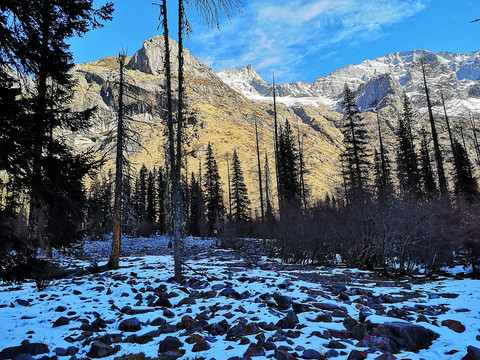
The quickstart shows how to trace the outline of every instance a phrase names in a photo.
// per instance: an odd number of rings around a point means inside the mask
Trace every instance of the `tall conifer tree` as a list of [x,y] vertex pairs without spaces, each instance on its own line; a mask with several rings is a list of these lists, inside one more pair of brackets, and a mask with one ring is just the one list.
[[232,168],[232,204],[233,212],[232,216],[235,221],[240,222],[244,222],[249,220],[250,203],[242,169],[236,150],[235,149],[233,153]]
[[401,193],[403,197],[407,197],[412,196],[418,198],[421,196],[420,177],[418,167],[418,159],[414,147],[411,126],[413,119],[413,114],[410,103],[406,95],[404,98],[404,110],[403,115],[399,118],[397,134],[398,141],[397,156],[397,174],[399,181]]
[[207,149],[207,156],[205,164],[204,189],[205,189],[205,206],[206,218],[209,233],[212,234],[215,229],[217,218],[222,219],[225,213],[225,209],[223,199],[223,194],[220,183],[220,178],[217,163],[214,157],[212,148],[209,142]]
[[295,145],[296,140],[288,120],[286,120],[285,125],[280,130],[278,154],[278,164],[279,180],[281,185],[280,188],[282,189],[281,200],[284,203],[301,202],[301,189],[299,167],[299,156],[298,151]]
[[367,199],[368,187],[368,172],[370,164],[368,159],[369,153],[367,145],[367,131],[364,124],[363,118],[356,104],[354,94],[346,84],[345,85],[343,96],[342,108],[344,113],[343,118],[343,126],[342,130],[344,137],[345,150],[342,157],[344,164],[344,176],[346,196],[348,203],[357,200],[364,201]]

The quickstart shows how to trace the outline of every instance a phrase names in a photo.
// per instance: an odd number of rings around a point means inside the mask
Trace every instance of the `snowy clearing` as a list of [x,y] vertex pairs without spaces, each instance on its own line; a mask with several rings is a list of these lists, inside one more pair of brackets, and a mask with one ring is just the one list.
[[[124,355],[144,353],[146,357],[170,359],[236,359],[253,355],[257,359],[333,358],[338,359],[375,359],[383,353],[394,352],[397,359],[461,359],[466,355],[468,346],[480,347],[480,282],[475,280],[446,278],[433,282],[378,280],[371,273],[354,270],[306,267],[287,265],[263,258],[255,262],[245,260],[232,251],[209,249],[214,240],[196,244],[194,239],[189,239],[199,250],[187,263],[195,272],[185,267],[187,282],[182,286],[168,280],[173,274],[173,258],[168,255],[131,256],[122,258],[120,270],[59,280],[40,293],[31,282],[20,286],[0,286],[0,358],[10,358],[6,348],[20,346],[23,340],[46,345],[48,349],[36,344],[35,358],[58,355],[61,360],[104,357],[108,360]],[[165,251],[168,241],[164,238],[131,240],[133,248],[139,251],[149,244]],[[108,248],[108,242],[92,243],[86,249],[99,255]],[[89,261],[71,260],[77,266],[88,265]],[[164,350],[159,356],[159,347]]]

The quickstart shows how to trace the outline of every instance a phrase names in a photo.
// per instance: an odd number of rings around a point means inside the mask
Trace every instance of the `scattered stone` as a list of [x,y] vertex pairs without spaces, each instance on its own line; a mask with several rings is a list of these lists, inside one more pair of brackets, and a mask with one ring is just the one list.
[[356,320],[350,317],[345,317],[343,321],[343,324],[344,326],[347,330],[352,331],[353,329],[358,323]]
[[458,333],[463,333],[465,330],[465,326],[460,322],[456,320],[452,320],[451,319],[447,320],[443,320],[441,324],[443,325],[441,326],[445,326],[454,331]]
[[325,314],[321,314],[317,315],[317,317],[312,321],[318,322],[331,323],[332,321],[332,317],[331,313],[327,313]]
[[67,310],[68,309],[64,306],[58,306],[55,310],[55,312],[63,312]]
[[304,304],[292,302],[292,308],[295,312],[297,314],[310,311],[311,309],[310,305],[306,304]]
[[346,349],[346,346],[340,342],[335,340],[331,340],[325,347],[332,349]]
[[177,305],[177,306],[188,305],[194,305],[196,304],[196,300],[194,298],[188,297],[186,297],[180,301]]
[[349,317],[349,314],[345,311],[338,309],[334,309],[332,312],[332,317],[346,318]]
[[244,336],[253,335],[260,333],[260,329],[256,323],[252,322],[253,323],[245,324],[239,324],[234,326],[228,330],[226,338],[227,341],[235,341],[239,339]]
[[472,346],[468,346],[467,349],[467,354],[461,359],[464,360],[480,360],[480,348],[479,348]]
[[106,321],[99,317],[98,316],[91,324],[91,325],[96,326],[100,328],[104,329],[108,326],[107,325]]
[[183,346],[183,344],[178,338],[171,336],[167,336],[166,338],[159,343],[159,352],[161,353],[165,353],[171,350],[177,350]]
[[61,316],[63,317],[58,318],[53,324],[53,328],[61,326],[68,325],[70,321],[68,318]]
[[319,352],[313,349],[308,349],[302,352],[304,353],[302,354],[303,358],[308,359],[322,359],[323,357]]
[[312,304],[315,307],[321,310],[332,311],[336,309],[340,309],[339,305],[331,303],[321,302],[316,302]]
[[441,293],[437,295],[441,296],[439,297],[453,299],[458,297],[459,295],[460,294],[450,293]]
[[66,356],[67,354],[67,349],[60,347],[57,348],[56,347],[54,351],[57,356]]
[[339,356],[339,352],[333,349],[331,349],[326,352],[325,353],[326,358],[332,358],[337,357]]
[[279,295],[278,293],[274,293],[273,296],[279,310],[284,310],[288,309],[291,305],[292,304],[292,300],[290,297]]
[[250,357],[265,356],[265,352],[263,348],[258,344],[254,343],[250,343],[250,344],[243,356],[246,357]]
[[26,300],[22,299],[18,299],[17,298],[16,303],[22,306],[26,307],[30,306],[30,302]]
[[349,355],[347,359],[348,360],[362,360],[367,358],[367,353],[363,351],[353,350],[352,350]]
[[356,325],[351,329],[352,333],[352,337],[357,340],[362,340],[364,337],[367,330],[367,325],[362,323],[359,323]]
[[275,359],[280,360],[295,360],[295,357],[288,352],[288,351],[283,349],[277,348],[275,351]]
[[160,317],[159,317],[155,319],[149,324],[152,326],[160,326],[166,324],[166,320]]
[[110,346],[105,344],[98,341],[96,341],[92,343],[90,350],[87,354],[88,357],[95,358],[101,358],[113,355],[120,350],[120,346],[119,345],[115,345],[115,347]]
[[295,327],[299,322],[298,318],[296,314],[293,310],[290,310],[284,318],[279,320],[276,325],[276,326],[281,328],[284,329],[294,329]]
[[265,341],[263,345],[263,348],[268,351],[275,350],[277,346],[271,341]]
[[49,352],[48,346],[44,344],[40,343],[31,343],[27,340],[24,340],[20,346],[9,347],[4,349],[0,352],[0,359],[12,359],[16,356],[22,354],[29,354],[34,356],[45,353]]
[[227,287],[221,291],[220,294],[221,295],[226,297],[229,298],[241,299],[241,296],[237,291],[230,287]]
[[142,326],[141,323],[138,319],[134,318],[130,318],[124,320],[120,322],[119,326],[119,330],[121,331],[130,332],[140,331]]
[[87,332],[99,332],[102,330],[96,325],[95,325],[87,323],[83,323],[80,327],[80,330]]
[[210,349],[211,348],[207,341],[204,339],[202,339],[199,341],[193,346],[192,351],[193,352],[205,351]]
[[160,307],[171,308],[173,307],[169,299],[163,298],[158,298],[153,304],[152,306],[155,307]]
[[440,336],[434,332],[419,325],[408,323],[393,322],[378,325],[374,325],[371,331],[373,335],[387,338],[391,340],[395,343],[399,350],[403,349],[410,351],[417,352],[422,349],[428,349],[433,341]]

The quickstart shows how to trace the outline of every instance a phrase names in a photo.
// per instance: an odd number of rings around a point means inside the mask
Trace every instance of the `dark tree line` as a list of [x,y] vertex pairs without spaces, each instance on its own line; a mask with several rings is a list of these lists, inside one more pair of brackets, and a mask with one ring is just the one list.
[[[381,116],[377,110],[378,133],[368,133],[362,114],[356,105],[353,92],[345,85],[343,103],[343,117],[344,151],[341,157],[343,181],[343,189],[336,194],[339,200],[332,201],[333,195],[302,212],[289,207],[288,214],[271,237],[278,239],[277,253],[286,261],[334,264],[340,260],[348,266],[372,269],[378,267],[387,273],[409,274],[422,268],[427,274],[437,273],[443,266],[451,265],[460,260],[474,265],[474,270],[478,268],[478,240],[474,234],[479,228],[473,219],[478,209],[478,187],[472,162],[467,151],[466,137],[461,126],[455,133],[443,99],[444,121],[448,132],[449,146],[441,148],[437,129],[442,120],[431,111],[432,95],[428,93],[428,83],[424,62],[420,73],[427,96],[429,132],[426,127],[417,132],[416,117],[409,99],[404,97],[403,112],[399,114],[395,145],[389,150],[382,138]],[[451,177],[446,178],[445,161],[451,162]],[[471,121],[472,133],[470,138],[476,140],[475,123]],[[377,135],[379,148],[373,148],[371,142]]]
[[[81,221],[85,200],[83,178],[95,165],[91,152],[74,153],[61,133],[67,131],[78,132],[90,127],[90,119],[94,109],[78,112],[71,111],[66,105],[72,97],[74,83],[69,72],[73,65],[73,57],[66,42],[71,37],[84,34],[91,29],[101,27],[102,23],[111,19],[114,5],[109,3],[96,9],[92,0],[74,0],[69,2],[53,0],[7,0],[0,3],[0,101],[2,108],[0,119],[0,147],[2,151],[0,170],[8,186],[17,194],[24,193],[26,200],[21,211],[12,196],[12,202],[0,208],[0,218],[6,235],[2,242],[8,252],[9,244],[22,242],[22,248],[31,250],[31,257],[38,246],[51,252],[51,248],[64,249],[82,238]],[[23,221],[25,232],[19,231],[19,221]],[[19,214],[23,214],[24,220],[19,219]]]

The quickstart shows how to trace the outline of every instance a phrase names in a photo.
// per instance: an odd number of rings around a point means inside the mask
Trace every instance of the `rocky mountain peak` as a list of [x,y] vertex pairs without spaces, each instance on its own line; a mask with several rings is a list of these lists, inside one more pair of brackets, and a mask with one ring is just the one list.
[[398,100],[403,98],[404,91],[396,78],[391,73],[387,73],[374,76],[366,82],[360,85],[356,91],[357,104],[362,111],[372,108],[376,108],[380,109],[398,102]]
[[271,87],[264,81],[251,64],[250,64],[245,67],[237,69],[225,70],[220,70],[217,74],[223,81],[235,90],[247,96],[268,96],[269,92],[271,92]]
[[[153,75],[162,75],[164,72],[165,48],[165,44],[163,36],[158,35],[144,41],[142,48],[137,51],[131,58],[126,67],[127,69],[136,70]],[[184,48],[184,57],[185,71],[191,73],[196,76],[205,77],[209,77],[216,76],[214,72],[202,63],[191,54],[188,49]],[[178,45],[176,41],[172,39],[169,40],[171,65],[173,71],[178,71],[178,60],[177,56],[178,52]]]

